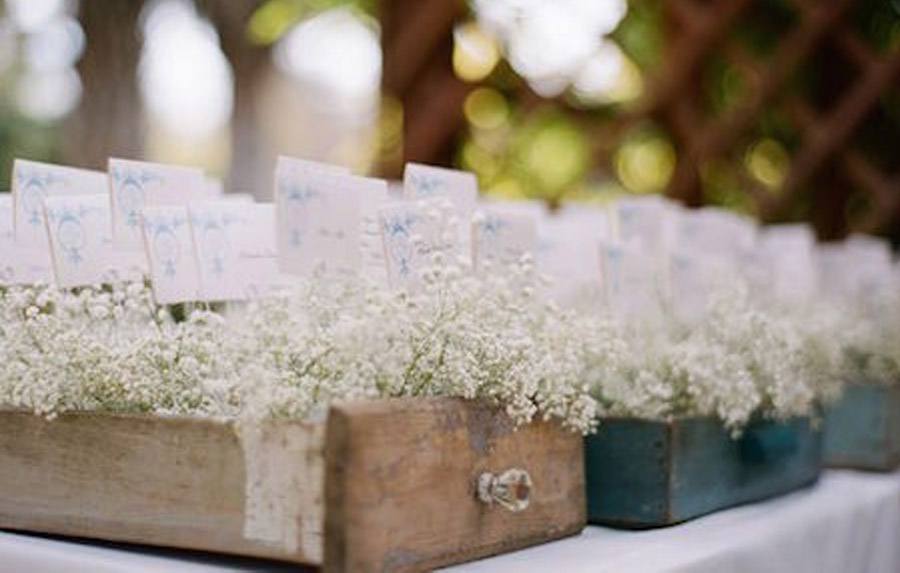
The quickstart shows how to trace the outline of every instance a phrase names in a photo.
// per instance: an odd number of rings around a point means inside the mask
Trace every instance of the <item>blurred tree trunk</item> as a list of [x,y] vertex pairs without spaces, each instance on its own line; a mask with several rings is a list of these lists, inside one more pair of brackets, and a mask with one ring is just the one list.
[[78,65],[83,88],[81,103],[66,124],[63,149],[66,161],[75,165],[105,170],[108,156],[140,158],[143,147],[143,126],[142,109],[138,91],[136,71],[141,47],[138,26],[138,19],[144,0],[80,0],[79,17],[86,39],[85,51]]
[[200,0],[200,6],[218,30],[222,49],[230,63],[234,77],[234,108],[232,120],[231,167],[226,184],[226,189],[242,192],[249,192],[262,197],[268,196],[270,190],[263,188],[268,179],[266,173],[274,167],[262,164],[264,160],[264,150],[256,116],[256,109],[261,82],[261,78],[268,66],[268,48],[251,44],[247,39],[246,30],[247,24],[254,10],[261,4],[260,0]]

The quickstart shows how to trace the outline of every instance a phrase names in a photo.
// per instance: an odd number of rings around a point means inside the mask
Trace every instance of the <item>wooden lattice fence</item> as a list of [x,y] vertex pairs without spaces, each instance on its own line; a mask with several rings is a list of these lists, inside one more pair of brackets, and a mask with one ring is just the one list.
[[[645,70],[645,90],[640,102],[601,117],[590,111],[568,110],[580,115],[597,142],[594,156],[600,169],[609,164],[617,143],[636,125],[652,122],[664,131],[676,150],[677,162],[666,192],[692,206],[707,203],[703,172],[708,164],[725,165],[738,179],[741,191],[763,220],[810,220],[824,239],[838,238],[853,230],[900,235],[900,5],[880,0],[881,12],[871,10],[873,3],[860,0],[660,0],[664,26],[664,47],[660,64]],[[454,78],[449,59],[452,27],[465,11],[461,4],[442,0],[397,0],[385,3],[385,88],[405,104],[406,159],[448,163],[464,123],[460,109],[470,86]],[[749,173],[743,160],[749,144],[765,133],[775,117],[789,158],[785,173],[776,185],[764,186]],[[738,100],[723,110],[710,105],[704,87],[710,69],[724,64],[737,73],[742,89]],[[764,53],[754,53],[742,39],[761,28],[773,37]],[[862,12],[888,30],[887,38],[874,38],[860,22]]]

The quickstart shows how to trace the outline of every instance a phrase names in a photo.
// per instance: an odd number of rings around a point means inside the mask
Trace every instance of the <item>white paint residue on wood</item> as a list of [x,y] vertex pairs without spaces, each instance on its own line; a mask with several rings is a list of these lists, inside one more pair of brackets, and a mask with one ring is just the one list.
[[240,425],[238,432],[244,454],[246,480],[243,536],[247,539],[261,542],[290,554],[299,553],[312,561],[321,562],[323,551],[323,540],[324,424],[304,425],[285,424],[278,426],[248,422]]

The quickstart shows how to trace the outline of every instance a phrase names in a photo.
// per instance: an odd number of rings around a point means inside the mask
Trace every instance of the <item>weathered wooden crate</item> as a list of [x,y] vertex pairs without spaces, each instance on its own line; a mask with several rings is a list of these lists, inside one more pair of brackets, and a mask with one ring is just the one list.
[[628,419],[602,420],[598,433],[585,439],[585,455],[589,522],[635,528],[670,525],[721,509],[785,493],[815,481],[819,475],[821,460],[821,436],[805,419],[783,423],[760,421],[750,425],[739,439],[733,439],[717,420],[703,418],[676,420],[668,423]]
[[841,400],[825,412],[824,451],[825,462],[827,466],[884,471],[894,470],[900,463],[900,387],[870,384],[852,384],[847,386]]
[[480,404],[451,399],[398,399],[334,405],[325,423],[277,422],[251,432],[228,422],[189,418],[83,413],[64,414],[52,422],[21,411],[0,411],[0,528],[14,529],[262,557],[323,566],[326,571],[417,571],[506,551],[576,533],[585,525],[585,504],[581,438],[552,423],[538,422],[515,431],[506,415]]

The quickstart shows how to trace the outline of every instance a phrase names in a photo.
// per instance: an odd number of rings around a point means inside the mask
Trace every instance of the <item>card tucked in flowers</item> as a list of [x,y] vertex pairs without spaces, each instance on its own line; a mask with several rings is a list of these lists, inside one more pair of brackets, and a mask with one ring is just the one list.
[[[273,558],[322,566],[329,571],[422,571],[579,532],[586,521],[581,435],[595,424],[595,407],[572,360],[580,351],[567,349],[564,360],[545,360],[547,349],[576,348],[586,339],[570,315],[537,301],[532,259],[537,225],[531,216],[493,212],[478,221],[476,258],[483,272],[474,273],[468,256],[477,191],[472,175],[417,165],[409,170],[410,197],[390,199],[386,181],[349,175],[344,169],[287,158],[278,159],[274,205],[223,196],[198,169],[110,159],[110,185],[98,193],[48,194],[39,201],[44,255],[53,261],[53,284],[0,287],[0,404],[0,492],[0,527]],[[23,456],[33,460],[13,472],[3,471]]]

